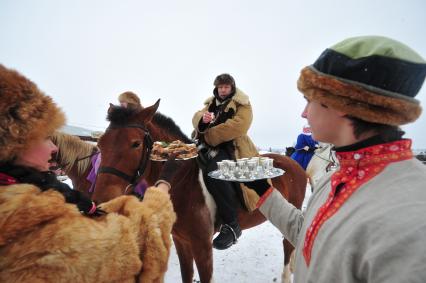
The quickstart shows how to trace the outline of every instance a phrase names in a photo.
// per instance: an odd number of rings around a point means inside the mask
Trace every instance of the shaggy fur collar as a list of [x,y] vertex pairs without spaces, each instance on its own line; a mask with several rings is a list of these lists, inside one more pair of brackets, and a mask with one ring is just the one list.
[[79,210],[83,213],[88,214],[92,208],[93,204],[91,200],[84,196],[80,191],[71,189],[68,185],[59,181],[54,173],[49,171],[43,172],[27,167],[11,165],[12,164],[8,164],[0,166],[0,172],[4,173],[16,179],[18,183],[22,183],[35,185],[42,191],[46,191],[50,189],[54,190],[62,194],[68,204],[69,203],[76,204]]

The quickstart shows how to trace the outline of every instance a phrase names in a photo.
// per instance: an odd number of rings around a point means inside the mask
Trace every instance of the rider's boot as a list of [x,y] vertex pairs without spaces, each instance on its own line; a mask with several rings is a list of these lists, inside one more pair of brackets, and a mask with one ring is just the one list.
[[230,247],[237,242],[237,240],[241,235],[242,234],[241,229],[237,221],[233,221],[233,222],[226,224],[224,224],[221,226],[219,235],[213,240],[213,247],[217,249],[222,250],[226,249]]

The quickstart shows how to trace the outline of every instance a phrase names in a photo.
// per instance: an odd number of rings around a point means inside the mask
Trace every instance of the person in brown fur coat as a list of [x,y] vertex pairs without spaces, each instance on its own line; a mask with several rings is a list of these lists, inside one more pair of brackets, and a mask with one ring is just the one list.
[[[213,239],[213,247],[220,250],[226,249],[237,243],[237,239],[241,236],[242,232],[239,224],[237,215],[238,201],[238,192],[240,185],[235,184],[225,181],[212,178],[207,174],[217,169],[217,162],[225,160],[235,160],[239,158],[258,156],[258,151],[248,135],[248,131],[251,125],[253,117],[252,108],[248,95],[236,87],[235,79],[229,74],[225,73],[217,76],[214,81],[213,96],[207,98],[202,109],[196,112],[193,116],[192,122],[194,127],[195,134],[198,140],[199,157],[204,159],[203,177],[206,183],[208,190],[215,200],[221,222],[220,233]],[[247,199],[246,204],[248,209],[251,210],[259,199],[257,195],[253,195],[250,189],[245,190],[243,185],[241,186],[244,199]]]
[[0,260],[0,282],[163,282],[171,246],[170,233],[176,218],[168,192],[170,188],[168,177],[178,164],[172,160],[166,162],[155,187],[149,187],[142,202],[132,196],[122,196],[97,206],[91,201],[57,180],[49,170],[49,161],[56,148],[48,137],[65,122],[64,115],[51,98],[40,91],[35,84],[17,72],[0,65]]

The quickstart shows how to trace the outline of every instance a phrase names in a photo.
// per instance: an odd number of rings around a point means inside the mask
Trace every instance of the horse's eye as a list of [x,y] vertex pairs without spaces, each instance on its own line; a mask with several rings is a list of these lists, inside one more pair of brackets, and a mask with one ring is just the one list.
[[141,144],[141,142],[139,141],[135,141],[134,143],[133,141],[132,148],[138,148]]

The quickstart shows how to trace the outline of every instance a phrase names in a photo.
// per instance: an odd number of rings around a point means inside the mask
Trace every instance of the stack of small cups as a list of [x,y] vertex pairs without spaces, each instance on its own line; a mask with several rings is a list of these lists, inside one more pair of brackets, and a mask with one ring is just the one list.
[[225,160],[217,162],[219,174],[218,178],[225,179],[252,179],[250,180],[258,179],[267,178],[273,174],[273,159],[266,157],[253,157],[249,158],[241,158],[236,161],[230,160]]

